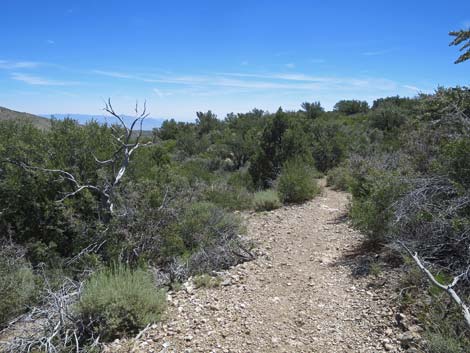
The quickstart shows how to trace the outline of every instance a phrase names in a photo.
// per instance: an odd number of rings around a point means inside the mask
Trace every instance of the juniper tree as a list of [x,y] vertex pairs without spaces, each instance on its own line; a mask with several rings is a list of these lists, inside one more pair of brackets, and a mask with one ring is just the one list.
[[455,37],[453,41],[449,44],[452,46],[457,46],[461,44],[463,44],[460,50],[464,54],[461,54],[459,58],[454,62],[457,64],[463,62],[470,59],[470,29],[468,30],[453,31],[448,34]]
[[305,112],[308,118],[312,119],[316,119],[319,116],[324,112],[324,110],[320,103],[321,102],[315,102],[311,103],[307,102],[303,102],[301,105],[302,108]]

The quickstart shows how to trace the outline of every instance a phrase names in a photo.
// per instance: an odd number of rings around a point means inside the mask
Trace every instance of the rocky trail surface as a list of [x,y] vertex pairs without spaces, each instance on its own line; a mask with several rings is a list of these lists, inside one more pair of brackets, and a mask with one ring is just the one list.
[[[390,293],[382,287],[371,287],[369,277],[352,277],[351,267],[345,259],[361,244],[363,236],[349,227],[344,217],[348,202],[348,194],[325,188],[323,195],[303,205],[284,207],[275,211],[246,215],[249,237],[256,242],[260,256],[254,261],[241,264],[224,273],[221,285],[215,288],[194,288],[188,283],[183,290],[169,294],[169,305],[167,319],[149,328],[133,341],[131,352],[233,352],[315,352],[324,353],[347,352],[402,352],[397,337],[401,334],[395,322],[395,313],[390,304]],[[116,352],[125,348],[129,352],[129,341],[117,340],[107,348],[109,352]]]

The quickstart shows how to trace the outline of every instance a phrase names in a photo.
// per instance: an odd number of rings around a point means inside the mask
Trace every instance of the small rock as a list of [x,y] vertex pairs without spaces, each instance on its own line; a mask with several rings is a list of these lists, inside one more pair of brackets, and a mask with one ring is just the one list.
[[232,284],[230,278],[228,278],[224,280],[221,284],[221,286],[230,286]]
[[398,339],[403,347],[406,348],[410,347],[411,345],[417,341],[420,337],[420,335],[416,333],[408,331],[399,336]]
[[408,331],[415,333],[418,333],[423,331],[423,329],[418,325],[412,325],[408,327]]

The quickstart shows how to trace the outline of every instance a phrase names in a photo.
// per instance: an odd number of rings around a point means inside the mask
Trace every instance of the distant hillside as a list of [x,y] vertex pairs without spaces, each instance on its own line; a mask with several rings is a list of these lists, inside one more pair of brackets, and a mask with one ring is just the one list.
[[31,114],[12,110],[0,106],[0,121],[12,120],[28,122],[41,129],[50,129],[50,119],[49,119]]
[[[92,120],[96,121],[100,124],[111,124],[118,123],[117,119],[111,116],[98,115],[80,114],[40,114],[44,117],[53,118],[60,120],[67,118],[75,119],[78,123],[83,125]],[[142,127],[144,131],[152,131],[153,128],[159,128],[162,124],[162,122],[166,119],[149,117],[144,120]],[[124,122],[130,126],[134,119],[132,116],[123,115]]]
[[[27,113],[11,110],[0,106],[0,121],[12,120],[28,122],[41,129],[49,129],[51,125],[51,119],[44,116],[39,116]],[[111,117],[76,114],[50,114],[49,117],[61,120],[68,117],[77,121],[78,123],[83,125],[92,120],[94,120],[101,124],[108,123],[116,123],[115,119]],[[164,119],[148,118],[144,122],[143,127],[143,135],[147,137],[152,136],[152,129],[160,127]],[[126,116],[124,116],[125,123],[131,125],[133,118]]]

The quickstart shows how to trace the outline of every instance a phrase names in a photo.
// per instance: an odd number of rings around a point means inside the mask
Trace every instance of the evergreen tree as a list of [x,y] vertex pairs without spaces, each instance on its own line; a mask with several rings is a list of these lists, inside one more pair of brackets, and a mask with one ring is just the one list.
[[455,62],[456,64],[459,63],[463,62],[470,59],[470,29],[468,30],[453,31],[448,34],[455,37],[453,41],[449,44],[452,46],[457,46],[463,43],[462,48],[461,46],[460,51],[464,53],[460,55],[460,56]]
[[305,112],[308,118],[313,119],[315,119],[321,115],[324,111],[323,107],[321,106],[320,102],[315,102],[311,103],[307,102],[303,102],[301,105],[302,108]]

